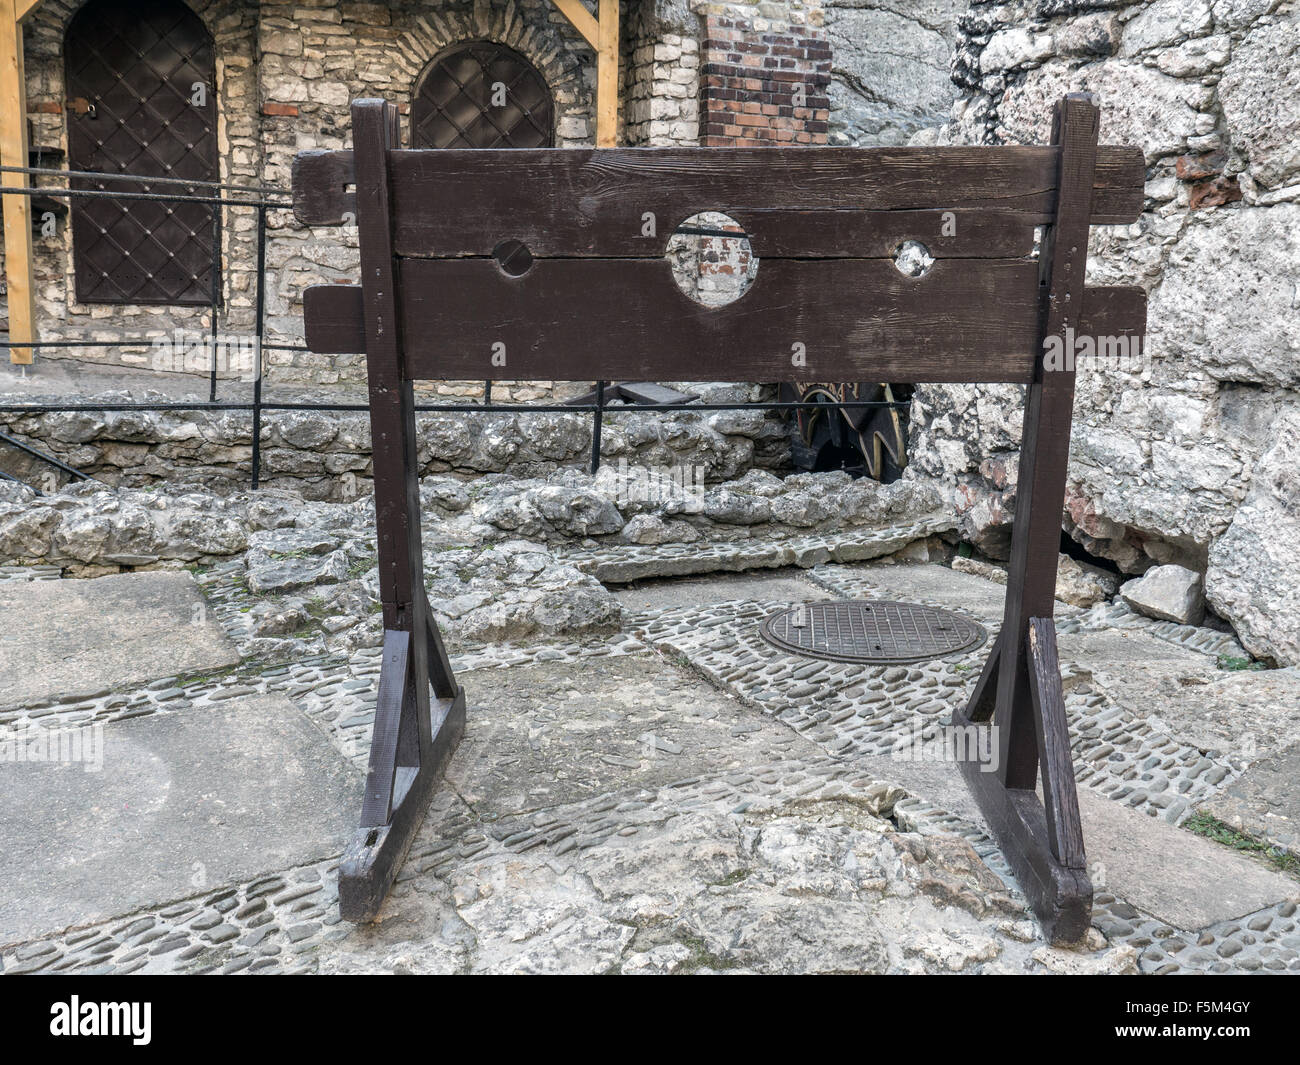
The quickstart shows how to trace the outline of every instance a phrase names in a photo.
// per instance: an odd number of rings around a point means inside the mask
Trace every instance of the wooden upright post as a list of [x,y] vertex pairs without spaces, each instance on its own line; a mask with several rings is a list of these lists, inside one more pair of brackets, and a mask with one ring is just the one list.
[[374,474],[379,582],[385,632],[372,745],[358,836],[345,851],[340,869],[340,906],[344,918],[365,921],[375,916],[422,820],[434,788],[464,731],[465,695],[453,676],[424,588],[413,387],[405,373],[389,188],[389,149],[400,147],[398,107],[380,100],[358,100],[352,106],[358,224]]
[[[1001,773],[1008,788],[1034,789],[1038,762],[1029,680],[1025,659],[1030,617],[1053,617],[1076,374],[1072,362],[1045,372],[1044,348],[1040,347],[1035,376],[1026,396],[1008,588],[1004,614],[994,720],[1000,727]],[[1039,257],[1044,298],[1042,337],[1073,335],[1082,310],[1099,121],[1097,104],[1083,94],[1072,94],[1055,104],[1052,141],[1061,146],[1056,219],[1046,231]]]
[[[997,770],[969,759],[961,768],[1050,940],[1066,943],[1082,936],[1089,924],[1092,900],[1060,679],[1053,618],[1075,382],[1072,347],[1068,342],[1081,321],[1099,129],[1099,108],[1091,95],[1073,94],[1056,103],[1052,142],[1059,147],[1058,193],[1054,222],[1046,231],[1040,255],[1042,322],[1034,377],[1026,395],[1011,556],[1002,629],[964,713],[954,714],[954,725],[993,720],[997,735]],[[1063,365],[1048,367],[1044,354],[1050,337],[1062,338]],[[1043,802],[1034,791],[1041,766]]]
[[617,143],[618,122],[619,64],[619,0],[599,0],[599,10],[597,64],[597,117],[596,146],[602,148],[614,147]]
[[[35,7],[29,0],[0,0],[0,166],[27,167],[29,163],[22,31],[20,19]],[[10,342],[36,341],[34,278],[30,196],[21,193],[3,194],[4,259]],[[31,348],[11,347],[9,353],[12,364],[30,365],[33,361]],[[0,177],[5,185],[29,186],[28,175],[5,171]]]

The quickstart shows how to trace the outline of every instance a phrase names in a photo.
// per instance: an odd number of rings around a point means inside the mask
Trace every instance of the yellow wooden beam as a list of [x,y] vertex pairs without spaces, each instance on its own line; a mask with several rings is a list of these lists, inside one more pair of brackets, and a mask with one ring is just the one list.
[[42,0],[15,0],[15,8],[16,20],[21,24],[42,2]]
[[599,49],[598,26],[596,17],[589,12],[580,0],[551,0],[556,7],[594,50]]
[[[0,0],[0,165],[26,167],[29,163],[22,31],[19,20],[36,6],[31,0]],[[7,286],[9,337],[10,342],[34,341],[36,337],[30,196],[14,193],[0,196],[3,202],[4,263]],[[26,365],[32,362],[32,349],[10,347],[11,363]],[[29,185],[28,175],[3,173],[4,184]]]
[[596,102],[597,110],[596,141],[597,147],[613,147],[617,144],[619,77],[619,0],[599,0],[598,44],[597,51],[597,87]]

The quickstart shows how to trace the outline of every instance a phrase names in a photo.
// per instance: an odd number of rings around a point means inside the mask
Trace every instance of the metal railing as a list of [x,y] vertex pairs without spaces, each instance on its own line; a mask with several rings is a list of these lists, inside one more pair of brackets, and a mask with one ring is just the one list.
[[[251,486],[260,487],[263,413],[272,411],[366,412],[368,403],[266,402],[263,397],[265,351],[309,352],[307,345],[266,341],[266,267],[267,213],[274,210],[292,210],[292,202],[285,189],[186,179],[48,168],[0,166],[0,172],[64,180],[68,187],[0,185],[0,195],[77,198],[105,197],[114,199],[211,204],[213,217],[212,297],[208,305],[210,358],[208,401],[123,403],[65,402],[0,405],[0,414],[38,414],[73,412],[105,412],[250,411],[252,416]],[[222,208],[247,208],[256,211],[256,253],[253,335],[254,359],[251,402],[219,400],[219,321],[223,287],[220,229]],[[592,417],[591,473],[600,466],[602,425],[606,413],[745,410],[792,411],[805,409],[838,410],[909,407],[907,401],[769,401],[712,403],[695,400],[679,403],[607,403],[605,396],[607,381],[596,382],[594,403],[492,403],[490,381],[486,381],[482,403],[416,403],[417,413],[590,413]],[[124,338],[109,340],[0,340],[0,348],[74,350],[88,348],[151,347],[157,338]],[[208,195],[159,192],[125,192],[70,188],[73,177],[201,189]]]

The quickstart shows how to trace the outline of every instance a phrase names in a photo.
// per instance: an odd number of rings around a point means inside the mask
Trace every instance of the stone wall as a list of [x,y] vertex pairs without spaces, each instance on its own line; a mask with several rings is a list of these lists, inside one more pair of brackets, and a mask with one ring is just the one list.
[[[292,158],[300,149],[344,147],[350,141],[349,101],[360,96],[381,96],[400,103],[405,116],[413,86],[426,63],[451,42],[486,38],[506,43],[528,57],[542,72],[555,98],[557,145],[586,146],[594,142],[594,59],[590,48],[548,0],[418,2],[328,4],[322,0],[194,0],[191,4],[215,39],[220,180],[288,191]],[[36,289],[41,340],[111,340],[170,337],[177,328],[206,336],[209,314],[205,308],[78,304],[73,293],[71,231],[64,219],[53,236],[36,240]],[[355,278],[357,261],[355,229],[300,229],[287,210],[268,211],[266,339],[287,344],[301,343],[301,291],[311,283]],[[26,67],[33,143],[66,149],[63,79],[63,35],[79,4],[74,0],[47,0],[24,28]],[[624,69],[625,80],[677,102],[678,113],[669,123],[659,111],[628,130],[640,142],[691,143],[697,123],[692,110],[697,49],[692,41],[664,30],[666,46],[638,51]],[[230,207],[223,210],[223,308],[217,324],[221,335],[248,341],[253,330],[257,214],[250,208]],[[267,350],[267,375],[272,382],[328,384],[364,379],[360,357]],[[72,357],[89,364],[160,368],[157,350],[146,344],[39,353],[38,358]],[[646,33],[659,32],[664,21],[645,17]],[[517,399],[549,393],[533,388]],[[448,386],[445,391],[458,394],[475,390]]]
[[957,20],[966,7],[966,0],[825,0],[825,31],[834,53],[830,91],[830,143],[848,145],[891,145],[922,142],[931,139],[948,120],[951,106],[960,94],[949,73],[958,38]]
[[[223,493],[247,489],[251,478],[253,427],[248,411],[109,411],[0,416],[0,428],[111,485],[136,488],[181,483]],[[782,418],[759,409],[711,412],[619,413],[615,405],[605,414],[602,432],[603,462],[627,462],[666,470],[689,468],[710,484],[738,477],[755,468],[787,469],[789,461],[787,429]],[[587,468],[591,453],[592,415],[543,412],[528,414],[421,413],[416,420],[421,474],[448,474],[469,478],[500,472],[519,477],[541,476],[565,468]],[[288,488],[312,500],[346,501],[370,492],[371,452],[368,417],[360,412],[274,411],[264,413],[260,468],[263,486]],[[709,402],[752,402],[771,397],[774,390],[745,387],[694,386]],[[64,478],[42,483],[52,475],[49,467],[35,462],[30,468],[13,471],[29,483],[52,492]],[[157,394],[119,392],[86,398],[86,403],[139,403],[163,399]],[[39,402],[41,397],[0,395],[0,402]],[[6,465],[16,457],[5,451]]]
[[[1300,411],[1300,295],[1300,22],[1294,5],[1271,0],[1164,0],[1143,4],[1065,0],[1022,0],[1010,3],[974,2],[963,16],[954,76],[965,94],[943,139],[966,143],[1041,142],[1047,135],[1053,101],[1068,91],[1093,91],[1101,100],[1103,142],[1141,145],[1148,166],[1146,210],[1133,226],[1093,228],[1088,275],[1093,284],[1141,283],[1151,295],[1145,363],[1138,372],[1080,373],[1065,522],[1071,535],[1089,550],[1136,574],[1155,563],[1176,562],[1205,573],[1210,604],[1233,622],[1250,651],[1286,662],[1300,662],[1300,564],[1293,546],[1300,541],[1300,452],[1294,427]],[[963,510],[965,533],[990,554],[1005,556],[1020,428],[1019,398],[1014,388],[920,387],[913,412],[912,474],[942,478]]]
[[624,128],[620,143],[638,146],[696,146],[699,142],[699,107],[700,19],[680,0],[637,0],[624,6],[623,92],[621,117]]
[[[350,143],[349,101],[360,96],[379,96],[398,102],[406,114],[412,89],[423,67],[443,48],[457,41],[484,37],[517,49],[538,67],[550,87],[556,103],[556,144],[561,147],[589,146],[594,140],[594,79],[590,51],[548,0],[534,0],[508,5],[467,2],[442,3],[437,6],[406,0],[390,4],[325,5],[307,8],[284,0],[263,0],[259,73],[266,114],[261,125],[268,180],[287,189],[294,155],[303,149],[344,147]],[[289,212],[279,212],[271,219],[274,239],[268,247],[268,323],[278,335],[298,337],[301,329],[301,292],[312,283],[356,280],[358,268],[356,227],[300,228]],[[329,383],[338,379],[365,379],[361,355],[324,356],[298,352],[270,352],[268,359],[275,380]],[[475,391],[478,386],[443,386],[446,393]],[[404,121],[403,140],[410,141]]]
[[828,105],[827,95],[832,53],[821,27],[821,3],[788,5],[760,4],[751,9],[744,5],[703,5],[700,10],[705,22],[701,79],[702,143],[706,145],[766,146],[826,144]]
[[[396,100],[406,115],[413,86],[428,61],[451,42],[484,38],[503,42],[527,56],[540,70],[554,93],[559,146],[587,146],[594,138],[594,62],[591,50],[548,0],[402,0],[332,4],[317,0],[201,0],[193,5],[215,38],[220,179],[243,186],[288,190],[293,155],[303,149],[345,147],[349,140],[348,102],[362,95]],[[710,3],[693,0],[642,0],[624,3],[620,141],[636,145],[694,145],[711,128],[710,143],[804,144],[826,142],[830,59],[820,0]],[[71,228],[63,223],[37,244],[38,312],[42,340],[123,341],[114,347],[42,351],[41,359],[71,358],[92,366],[207,371],[207,309],[78,304],[73,294]],[[325,356],[286,349],[301,343],[301,292],[314,282],[354,280],[357,268],[355,228],[302,229],[287,210],[267,212],[265,372],[270,385],[333,385],[364,380],[360,355]],[[257,215],[248,206],[223,209],[223,305],[218,322],[221,376],[249,380],[253,361]],[[34,143],[65,148],[62,41],[78,0],[48,0],[24,31]],[[519,387],[504,383],[494,394],[502,400],[527,401],[557,395],[549,382]],[[462,397],[481,395],[479,382],[445,382],[436,387],[440,395]],[[165,353],[156,342],[182,334]]]

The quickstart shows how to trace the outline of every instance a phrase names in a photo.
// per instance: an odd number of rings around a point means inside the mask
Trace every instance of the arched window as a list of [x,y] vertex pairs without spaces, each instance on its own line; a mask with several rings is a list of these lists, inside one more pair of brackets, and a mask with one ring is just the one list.
[[[69,22],[64,43],[70,169],[208,180],[217,179],[214,42],[201,20],[181,0],[90,0]],[[77,300],[85,302],[143,304],[203,304],[211,300],[214,240],[213,205],[74,197],[71,211]],[[127,192],[188,192],[184,187],[79,178],[72,187]]]
[[537,68],[513,48],[487,40],[456,43],[435,56],[421,73],[414,87],[411,110],[412,147],[422,148],[520,148],[549,147],[554,145],[554,102],[549,88]]

